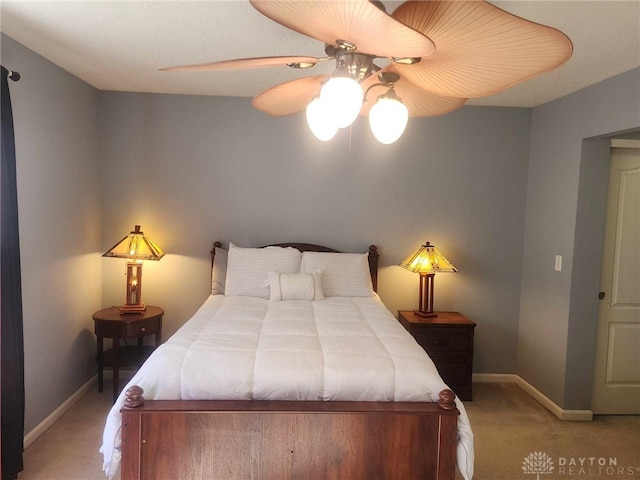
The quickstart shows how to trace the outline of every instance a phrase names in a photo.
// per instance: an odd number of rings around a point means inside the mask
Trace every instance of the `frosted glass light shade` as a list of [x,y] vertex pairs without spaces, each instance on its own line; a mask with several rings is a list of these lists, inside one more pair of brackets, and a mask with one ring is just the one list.
[[337,132],[338,128],[333,122],[329,111],[326,102],[322,101],[319,97],[315,97],[309,104],[306,109],[306,116],[308,125],[315,137],[322,141],[328,141],[332,139]]
[[389,144],[393,143],[400,138],[406,127],[408,119],[408,109],[402,102],[394,98],[380,97],[369,113],[369,123],[373,134],[378,141],[383,144]]
[[332,114],[334,124],[339,128],[345,128],[351,125],[357,117],[362,107],[362,103],[364,95],[362,88],[356,80],[347,76],[335,76],[322,86],[320,97]]

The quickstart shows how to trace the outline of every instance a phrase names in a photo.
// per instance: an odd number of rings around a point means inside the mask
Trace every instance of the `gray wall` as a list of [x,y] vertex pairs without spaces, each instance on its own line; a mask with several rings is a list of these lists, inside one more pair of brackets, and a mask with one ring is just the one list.
[[[342,130],[332,142],[320,143],[308,132],[303,114],[287,118],[270,118],[252,108],[248,99],[100,92],[100,128],[102,180],[104,194],[103,249],[108,248],[137,223],[168,253],[159,263],[145,262],[144,298],[147,303],[162,305],[167,310],[164,337],[174,332],[209,295],[209,248],[214,239],[249,247],[284,241],[314,242],[346,251],[365,251],[370,243],[378,244],[381,255],[379,293],[390,310],[417,308],[418,277],[397,265],[427,239],[432,242],[460,269],[460,273],[436,275],[435,309],[461,311],[477,323],[475,371],[513,374],[515,367],[530,121],[530,109],[471,107],[437,118],[411,119],[402,140],[389,147],[379,145],[370,135],[365,119],[359,119],[351,132]],[[103,258],[103,306],[121,302],[124,292],[123,263]]]
[[32,430],[94,375],[95,340],[91,315],[100,303],[101,290],[100,263],[101,222],[97,118],[98,96],[96,90],[8,37],[2,34],[1,57],[3,66],[21,73],[20,82],[9,82],[14,116],[17,170],[19,221],[21,249],[24,329],[26,406],[25,433]]
[[[640,69],[636,69],[534,109],[531,134],[531,150],[529,168],[518,350],[518,373],[557,404],[567,409],[589,409],[593,373],[601,252],[609,156],[608,145],[598,138],[640,127]],[[563,255],[563,272],[554,272],[554,257],[557,253]]]
[[[363,120],[325,145],[309,135],[302,116],[273,120],[252,109],[247,99],[99,92],[3,35],[1,51],[3,64],[22,73],[22,81],[11,84],[16,131],[25,324],[27,433],[93,376],[95,347],[91,313],[100,307],[123,303],[124,263],[99,256],[137,223],[169,253],[161,262],[146,262],[144,300],[166,307],[165,338],[175,331],[209,294],[209,246],[214,239],[250,246],[283,241],[315,242],[347,251],[365,251],[370,243],[378,244],[381,252],[380,295],[391,311],[416,307],[418,277],[396,266],[423,241],[433,241],[461,272],[436,276],[436,309],[461,311],[477,322],[475,372],[518,373],[564,408],[589,408],[596,315],[593,296],[599,264],[592,261],[602,239],[584,240],[601,232],[604,185],[598,181],[608,164],[606,142],[596,137],[639,127],[638,69],[532,110],[503,108],[469,107],[439,118],[411,119],[406,133],[397,144],[383,148],[373,140]],[[553,255],[564,254],[564,271],[553,272]]]

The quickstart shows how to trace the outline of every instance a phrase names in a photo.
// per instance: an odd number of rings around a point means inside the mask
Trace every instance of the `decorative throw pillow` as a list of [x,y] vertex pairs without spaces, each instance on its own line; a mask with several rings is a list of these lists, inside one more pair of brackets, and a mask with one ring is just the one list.
[[270,289],[270,301],[274,302],[288,300],[322,300],[324,297],[322,288],[321,273],[320,269],[310,273],[290,273],[268,272],[268,281]]

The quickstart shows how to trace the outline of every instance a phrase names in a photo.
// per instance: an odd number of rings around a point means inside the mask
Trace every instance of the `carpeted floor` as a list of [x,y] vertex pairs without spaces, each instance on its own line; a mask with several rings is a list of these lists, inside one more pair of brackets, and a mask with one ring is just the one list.
[[[596,416],[593,422],[564,422],[559,420],[515,384],[495,384],[481,383],[474,385],[474,401],[465,403],[475,435],[476,463],[474,480],[551,480],[640,479],[640,416]],[[88,393],[71,409],[25,451],[25,469],[19,476],[19,480],[103,480],[101,456],[98,451],[100,446],[105,417],[110,407],[110,386],[105,382],[105,393],[97,394],[97,387]],[[526,457],[531,462],[527,472],[522,469]],[[463,479],[458,473],[456,480]],[[548,460],[545,465],[539,460]]]
[[[640,479],[640,416],[595,416],[593,422],[569,422],[560,420],[530,397],[527,393],[514,384],[474,384],[474,401],[465,403],[474,432],[476,459],[474,480],[545,480]],[[548,473],[541,472],[538,479],[531,466],[527,474],[523,469],[525,458],[540,451],[542,458],[550,458]],[[605,466],[598,465],[604,461]]]

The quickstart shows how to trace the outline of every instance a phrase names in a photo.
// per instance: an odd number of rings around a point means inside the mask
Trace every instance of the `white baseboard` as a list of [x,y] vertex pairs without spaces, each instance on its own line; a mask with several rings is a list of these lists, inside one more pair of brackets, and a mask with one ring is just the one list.
[[545,395],[519,376],[516,374],[473,374],[473,381],[480,383],[515,383],[520,387],[539,403],[546,408],[558,418],[567,421],[593,421],[593,412],[590,410],[566,410],[561,408]]
[[25,450],[29,446],[50,427],[86,393],[91,388],[97,383],[97,375],[95,375],[54,411],[38,425],[25,436],[23,441]]
[[474,373],[472,376],[472,381],[478,383],[516,383],[518,375],[512,374],[490,374]]

